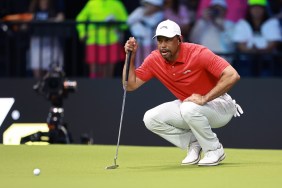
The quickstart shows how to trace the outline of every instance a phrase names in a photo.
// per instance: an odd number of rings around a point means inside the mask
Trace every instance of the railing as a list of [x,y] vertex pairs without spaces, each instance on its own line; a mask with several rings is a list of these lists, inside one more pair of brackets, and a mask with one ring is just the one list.
[[[85,22],[66,21],[62,22],[0,22],[0,77],[31,77],[32,75],[29,66],[30,57],[28,53],[30,49],[31,37],[38,36],[39,38],[48,36],[51,40],[49,41],[51,46],[56,44],[56,39],[58,39],[62,49],[64,69],[68,77],[88,77],[88,67],[85,63],[84,58],[85,43],[79,40],[78,33],[76,28],[77,24],[87,24],[85,25],[95,24],[98,28],[102,26],[119,28],[124,23],[120,22]],[[244,54],[240,53],[218,54],[232,60],[229,60],[242,76],[253,76],[257,77],[261,76],[282,77],[282,51],[271,54]],[[124,62],[125,61],[120,61],[115,68],[116,70],[114,76],[121,76],[121,68]],[[120,31],[121,35],[125,35],[129,34],[128,30]],[[121,37],[119,42],[123,45],[125,41],[123,37]],[[114,53],[125,53],[116,51],[112,52],[108,51],[109,56]],[[56,50],[50,52],[50,57],[53,56]],[[45,54],[38,54],[41,58]],[[39,46],[41,46],[43,41],[39,42]],[[249,58],[249,62],[245,60]]]
[[[55,48],[57,39],[59,40],[60,46],[63,53],[63,62],[66,75],[74,77],[81,77],[88,76],[88,68],[85,63],[84,59],[85,51],[85,41],[80,41],[78,36],[77,27],[76,29],[77,24],[85,24],[87,28],[91,24],[95,24],[96,28],[103,27],[111,28],[114,27],[118,29],[124,22],[77,22],[73,21],[55,22],[35,22],[0,22],[0,77],[29,77],[33,76],[29,67],[29,62],[31,58],[28,54],[32,41],[32,37],[37,37],[41,39],[45,37],[49,38],[49,42],[52,48]],[[51,50],[49,54],[51,60],[57,50]],[[122,36],[127,31],[120,31],[121,36],[120,39],[120,43],[124,43]],[[41,58],[46,55],[40,50],[38,56]],[[39,41],[39,47],[42,48],[44,41],[44,39]],[[110,54],[105,58],[109,58],[111,54],[120,52],[112,52],[108,51],[107,54]],[[106,42],[109,34],[106,33]],[[120,65],[116,65],[118,70],[119,66]],[[42,66],[41,62],[38,63]],[[57,63],[56,61],[51,63]]]
[[239,73],[241,77],[282,77],[282,51],[280,50],[281,51],[277,51],[270,53],[244,53],[240,52],[230,53],[220,54],[222,53],[216,53],[219,55],[227,59],[232,65]]

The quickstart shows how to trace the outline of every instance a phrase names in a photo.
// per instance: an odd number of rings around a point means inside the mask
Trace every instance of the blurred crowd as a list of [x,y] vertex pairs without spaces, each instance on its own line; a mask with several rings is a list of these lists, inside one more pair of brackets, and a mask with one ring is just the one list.
[[[275,76],[282,76],[282,0],[160,0],[140,0],[136,5],[132,11],[128,10],[126,1],[112,0],[88,0],[75,16],[74,20],[77,21],[76,29],[81,43],[85,44],[84,53],[84,61],[88,68],[88,78],[101,78],[112,77],[117,64],[123,64],[125,56],[123,49],[124,42],[128,36],[134,36],[138,41],[141,47],[138,52],[135,64],[138,68],[146,56],[156,47],[156,41],[152,40],[157,24],[162,21],[168,19],[175,21],[180,25],[184,41],[201,44],[207,47],[224,58],[236,68],[241,76],[252,77]],[[36,35],[31,37],[28,53],[29,68],[32,72],[33,76],[39,78],[52,66],[64,66],[64,57],[61,43],[59,37],[41,36]],[[27,11],[21,11],[33,14],[30,20],[62,22],[66,19],[65,12],[65,4],[68,2],[61,0],[22,0],[16,2],[29,4]],[[5,22],[16,18],[8,16],[1,12],[0,15]],[[101,22],[105,24],[87,24],[84,22]]]

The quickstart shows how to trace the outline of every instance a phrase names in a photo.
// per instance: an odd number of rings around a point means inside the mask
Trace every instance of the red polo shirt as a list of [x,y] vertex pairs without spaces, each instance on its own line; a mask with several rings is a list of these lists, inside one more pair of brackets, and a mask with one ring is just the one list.
[[210,91],[217,83],[223,71],[229,64],[227,61],[211,52],[210,50],[203,46],[191,43],[181,43],[179,55],[176,61],[172,64],[170,64],[163,58],[158,50],[153,51],[144,61],[142,65],[136,69],[136,76],[142,80],[146,82],[153,78],[156,78],[168,88],[176,97],[182,101],[194,93],[204,95]]

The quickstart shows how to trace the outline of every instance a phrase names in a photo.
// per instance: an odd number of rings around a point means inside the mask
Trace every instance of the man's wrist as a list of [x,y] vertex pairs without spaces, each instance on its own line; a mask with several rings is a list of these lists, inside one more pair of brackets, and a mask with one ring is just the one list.
[[202,96],[202,103],[203,105],[207,103],[208,101],[208,99],[206,95]]

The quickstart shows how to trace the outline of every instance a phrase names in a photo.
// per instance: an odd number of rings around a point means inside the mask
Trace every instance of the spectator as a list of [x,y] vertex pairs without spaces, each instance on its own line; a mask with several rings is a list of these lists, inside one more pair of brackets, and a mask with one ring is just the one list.
[[[59,39],[53,31],[47,26],[48,28],[40,26],[34,26],[32,29],[33,32],[31,37],[30,46],[30,67],[32,70],[34,78],[41,78],[52,65],[63,66],[63,51],[61,47]],[[61,9],[56,9],[55,1],[51,0],[32,0],[30,4],[30,12],[33,13],[33,21],[50,21],[59,22],[64,20],[64,14]]]
[[138,67],[141,65],[142,61],[152,50],[156,48],[156,42],[151,38],[154,36],[154,32],[156,27],[158,23],[164,19],[163,6],[163,0],[141,0],[141,6],[137,7],[129,16],[127,22],[130,28],[131,34],[136,38],[139,43],[140,47],[137,52],[135,62],[135,66]]
[[186,37],[188,34],[190,30],[192,21],[192,13],[188,10],[186,6],[179,1],[181,0],[165,0],[164,7],[164,18],[167,19],[171,20],[179,24],[180,27],[182,32],[182,35]]
[[[126,22],[128,15],[126,9],[121,1],[117,0],[89,0],[77,16],[76,21],[80,22],[84,22],[88,21],[97,23],[90,23],[89,25],[83,24],[78,24],[77,27],[79,38],[86,42],[85,59],[86,62],[89,66],[89,78],[101,78],[112,77],[114,72],[115,65],[120,62],[124,62],[125,55],[123,50],[123,46],[121,45],[122,39],[120,30],[125,30],[128,26],[125,24],[118,25],[114,22]],[[96,22],[102,22],[99,24]],[[107,24],[103,23],[107,22]]]
[[190,13],[190,17],[192,22],[194,22],[196,20],[196,16],[197,10],[199,6],[200,1],[198,0],[182,0],[181,2],[186,5],[187,8]]
[[[233,22],[237,22],[239,19],[244,18],[245,14],[246,14],[247,6],[247,0],[226,0],[227,5],[229,8],[226,14],[226,18],[231,21]],[[197,18],[198,18],[202,17],[203,11],[204,10],[211,4],[209,3],[213,0],[200,0],[197,12]]]
[[236,25],[233,38],[234,42],[236,42],[238,51],[242,53],[247,53],[239,56],[238,63],[238,70],[242,76],[268,76],[273,74],[272,69],[274,69],[275,63],[274,65],[273,52],[277,51],[278,42],[281,41],[281,34],[279,28],[279,21],[275,18],[269,18],[266,8],[267,2],[266,0],[248,0],[248,12],[245,19],[241,19]]
[[[234,45],[232,39],[232,34],[234,23],[226,19],[227,5],[224,0],[212,0],[210,6],[204,10],[202,17],[196,21],[190,35],[190,40],[191,42],[203,45],[207,47],[211,50],[216,53],[232,53],[234,49]],[[231,56],[221,55],[231,63],[232,60]]]

